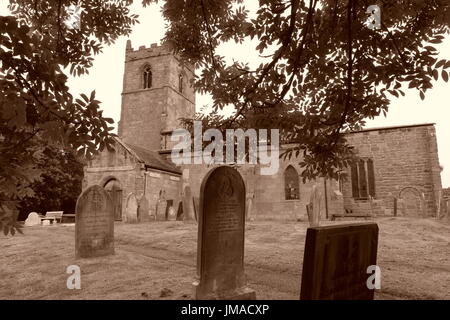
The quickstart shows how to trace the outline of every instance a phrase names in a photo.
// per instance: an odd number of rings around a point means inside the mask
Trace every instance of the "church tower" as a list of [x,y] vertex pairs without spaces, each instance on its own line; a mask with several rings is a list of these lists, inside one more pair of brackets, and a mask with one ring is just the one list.
[[180,60],[174,54],[169,44],[158,45],[153,43],[149,49],[142,45],[138,50],[133,50],[129,39],[126,48],[121,111],[121,117],[118,130],[119,137],[126,143],[150,150],[158,151],[162,153],[169,152],[174,143],[170,141],[172,131],[181,127],[179,118],[192,118],[195,112],[195,97],[194,90],[190,83],[194,76],[194,71],[192,66],[183,65]]

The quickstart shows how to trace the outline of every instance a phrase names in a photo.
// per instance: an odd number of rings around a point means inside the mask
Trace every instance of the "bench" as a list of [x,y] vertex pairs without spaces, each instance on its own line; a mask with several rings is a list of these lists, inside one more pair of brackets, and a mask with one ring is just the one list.
[[331,221],[335,221],[337,217],[338,218],[365,218],[366,220],[374,217],[372,215],[356,214],[351,213],[349,214],[332,214],[331,217]]
[[60,223],[61,222],[63,214],[63,211],[48,211],[50,212],[46,212],[45,216],[41,216],[41,222],[46,221],[44,220],[49,220],[54,224],[58,222],[58,219]]

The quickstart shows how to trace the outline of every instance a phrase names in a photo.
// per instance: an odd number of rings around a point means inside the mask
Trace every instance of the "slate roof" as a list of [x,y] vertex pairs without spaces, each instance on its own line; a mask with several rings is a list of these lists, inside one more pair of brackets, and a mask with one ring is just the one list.
[[145,164],[147,167],[160,170],[169,172],[179,174],[181,175],[181,171],[174,164],[168,160],[164,159],[158,152],[145,149],[145,148],[140,147],[124,142],[120,138],[115,138],[115,140],[134,156],[138,159],[137,160]]

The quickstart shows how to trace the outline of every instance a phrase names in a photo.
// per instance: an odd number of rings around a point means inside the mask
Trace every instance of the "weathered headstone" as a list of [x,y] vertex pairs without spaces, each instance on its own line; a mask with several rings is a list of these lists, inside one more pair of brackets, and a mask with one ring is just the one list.
[[164,190],[160,190],[156,206],[156,220],[160,221],[165,220],[166,220],[166,215],[167,203],[165,197],[165,192]]
[[130,223],[134,223],[138,222],[138,204],[137,199],[134,193],[130,193],[127,197],[126,204],[126,211],[125,209],[126,215],[126,222]]
[[190,186],[188,185],[184,187],[183,200],[183,206],[184,220],[196,220],[195,218],[195,214],[193,206],[193,198]]
[[84,190],[77,200],[76,209],[75,244],[76,258],[82,258],[93,257],[114,254],[114,210],[112,201],[107,192],[101,186],[95,185]]
[[167,200],[166,201],[166,210],[165,214],[166,220],[171,221],[177,220],[176,219],[176,215],[173,206],[173,200],[171,199]]
[[246,216],[247,220],[251,221],[255,219],[254,218],[252,214],[253,207],[254,193],[250,192],[247,195],[246,199],[247,207]]
[[183,202],[181,200],[178,204],[178,207],[176,216],[176,220],[178,221],[182,221],[184,218],[183,206]]
[[141,221],[147,221],[151,220],[150,216],[149,207],[149,202],[147,198],[143,195],[139,200],[138,205],[138,219]]
[[367,280],[372,274],[367,272],[369,266],[375,266],[377,259],[378,227],[376,223],[359,223],[353,224],[338,225],[308,228],[305,245],[300,300],[369,300],[374,298],[374,290],[367,287]]
[[28,216],[26,220],[25,221],[25,226],[34,226],[39,225],[41,224],[41,220],[39,216],[36,212],[31,212]]
[[314,184],[310,197],[310,201],[307,207],[307,211],[309,222],[311,227],[314,227],[319,226],[321,213],[322,209],[323,195],[319,188],[315,185]]
[[199,218],[199,201],[200,201],[198,197],[193,197],[192,200],[193,201],[194,215],[195,221],[198,221],[199,220],[198,216]]
[[244,270],[244,241],[245,219],[245,184],[239,172],[231,167],[222,166],[213,169],[207,174],[202,183],[200,194],[200,209],[198,235],[197,268],[199,280],[196,284],[196,299],[255,299],[255,292],[246,286]]

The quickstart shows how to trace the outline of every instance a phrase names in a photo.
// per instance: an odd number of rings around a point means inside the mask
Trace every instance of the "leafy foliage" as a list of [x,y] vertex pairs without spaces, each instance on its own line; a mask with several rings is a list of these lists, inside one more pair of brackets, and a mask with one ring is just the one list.
[[31,211],[35,211],[43,214],[48,211],[61,210],[69,213],[73,213],[78,196],[81,192],[81,188],[83,176],[83,167],[84,163],[80,161],[71,149],[61,149],[46,145],[42,145],[40,140],[41,145],[36,147],[41,150],[36,167],[42,172],[39,179],[34,181],[30,186],[33,191],[33,196],[26,196],[18,203],[19,213],[19,220],[25,219]]
[[[251,16],[240,0],[223,0],[219,1],[197,0],[190,1],[166,0],[163,13],[168,22],[167,41],[171,41],[180,55],[202,71],[195,80],[195,87],[199,92],[211,94],[216,112],[231,104],[236,112],[226,119],[218,119],[214,114],[210,122],[212,126],[229,127],[237,123],[239,127],[266,128],[280,128],[284,140],[296,144],[282,156],[302,155],[303,180],[320,176],[337,177],[353,156],[353,149],[347,145],[343,131],[360,129],[368,118],[373,118],[388,111],[391,99],[404,94],[404,87],[416,89],[421,98],[425,99],[425,93],[440,76],[447,82],[449,77],[450,60],[437,60],[438,52],[433,45],[441,43],[450,30],[450,3],[445,0],[391,0],[375,1],[381,8],[381,29],[368,29],[366,8],[375,3],[362,0],[316,0],[302,1],[260,0],[257,13]],[[217,54],[220,45],[232,41],[239,43],[251,39],[257,42],[256,48],[263,62],[254,70],[244,61],[226,62],[225,58]]]
[[[133,1],[90,1],[52,0],[37,1],[27,0],[11,0],[9,7],[13,16],[0,16],[0,222],[5,234],[14,233],[18,226],[15,220],[17,202],[35,196],[32,184],[39,180],[44,172],[39,162],[46,151],[42,146],[74,149],[79,156],[89,157],[106,147],[110,148],[112,141],[112,119],[104,117],[99,107],[100,102],[95,99],[95,90],[90,94],[81,94],[80,98],[75,98],[70,94],[63,68],[69,67],[71,75],[84,75],[92,65],[93,55],[101,53],[103,43],[111,44],[120,36],[130,34],[132,25],[137,22],[137,16],[130,14],[128,7]],[[69,28],[64,22],[68,17],[67,7],[78,4],[82,7],[81,24],[79,29]],[[34,140],[39,136],[43,143],[36,144]]]

